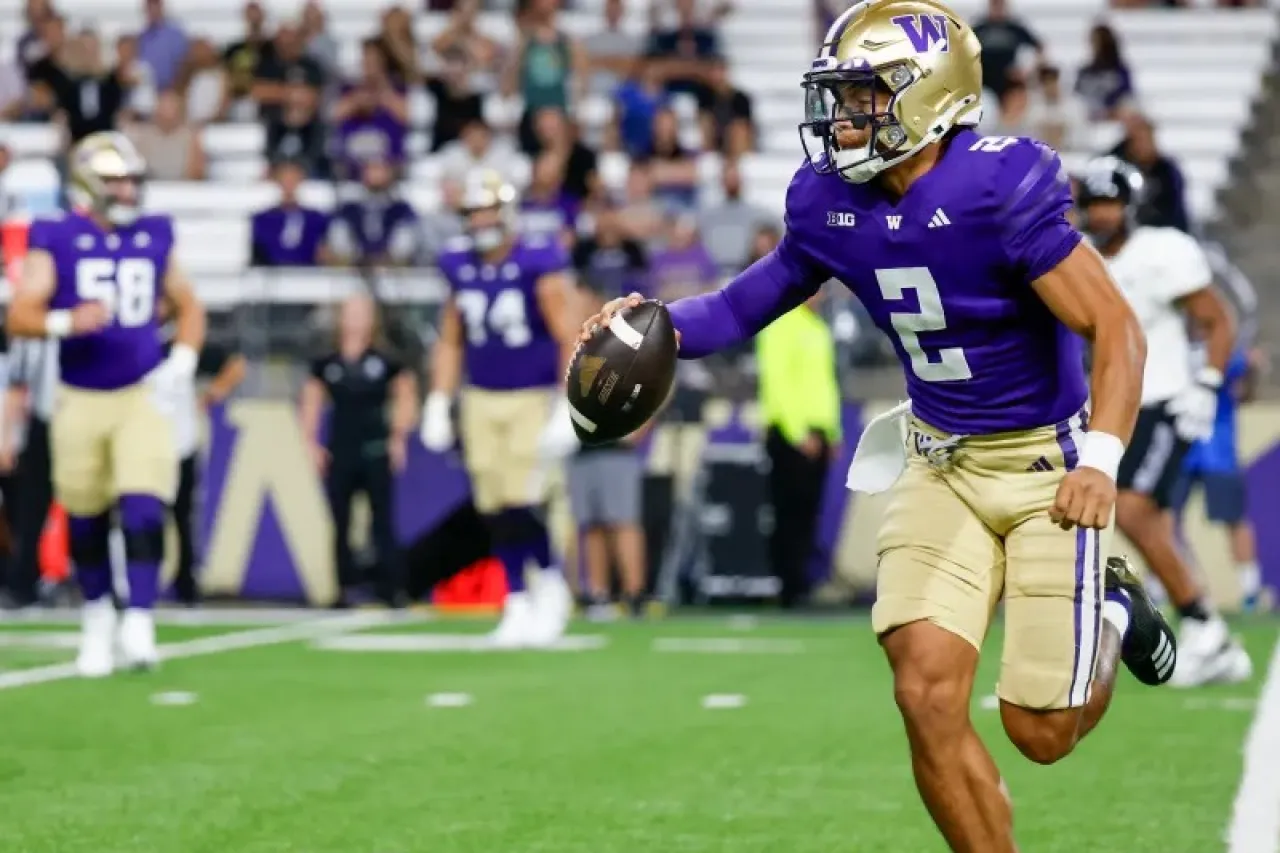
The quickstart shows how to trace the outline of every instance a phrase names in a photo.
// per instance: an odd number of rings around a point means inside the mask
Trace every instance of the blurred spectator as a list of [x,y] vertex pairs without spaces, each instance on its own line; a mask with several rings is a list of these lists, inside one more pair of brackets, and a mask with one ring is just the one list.
[[561,161],[564,172],[564,188],[566,193],[579,200],[585,200],[596,195],[599,187],[598,158],[594,151],[580,141],[576,129],[569,121],[563,111],[555,107],[546,107],[535,113],[533,127],[535,140],[534,153],[540,155],[549,153]]
[[761,228],[773,224],[777,218],[763,208],[747,203],[742,197],[742,173],[737,163],[725,162],[722,171],[723,200],[720,204],[701,210],[699,219],[701,235],[712,257],[723,273],[736,274],[746,266],[754,239]]
[[387,74],[394,83],[401,86],[418,83],[422,78],[412,27],[412,18],[402,6],[393,6],[382,12],[381,29],[377,41],[385,53]]
[[650,10],[652,30],[647,54],[657,63],[662,77],[671,91],[696,94],[706,73],[708,61],[720,54],[718,37],[713,28],[714,18],[725,11],[723,5],[717,7],[710,21],[699,18],[696,0],[675,0],[674,9],[676,19],[673,26],[664,26],[661,16],[664,10],[659,3],[651,3]]
[[1028,123],[1029,94],[1027,85],[1021,80],[1016,78],[1007,81],[1004,86],[1004,90],[999,99],[999,110],[994,125],[988,134],[999,136],[1019,136],[1032,135],[1032,129]]
[[320,250],[328,230],[328,217],[324,212],[304,206],[298,200],[298,189],[307,174],[300,163],[285,160],[276,164],[273,170],[273,177],[280,191],[280,200],[276,205],[253,214],[251,221],[251,265],[257,267],[311,267],[320,264]]
[[[65,54],[69,46],[64,18],[46,6],[46,12],[33,20],[33,30],[24,35],[25,45],[21,40],[18,46],[19,63],[28,84],[32,86],[42,83],[48,83],[48,77],[53,70],[65,64]],[[28,93],[28,111],[32,118],[49,115],[52,109],[52,102],[42,103]]]
[[679,127],[677,117],[672,109],[665,107],[655,113],[653,125],[653,136],[650,154],[655,199],[669,208],[688,209],[696,207],[699,176],[697,156],[682,147],[679,140]]
[[1090,117],[1094,120],[1117,117],[1118,111],[1132,100],[1134,94],[1130,70],[1122,58],[1117,35],[1107,24],[1096,24],[1090,32],[1091,54],[1090,61],[1079,70],[1075,83],[1075,91],[1084,101]]
[[360,79],[347,87],[334,107],[332,118],[337,124],[338,141],[336,147],[342,168],[341,175],[350,177],[358,175],[365,162],[377,161],[398,167],[404,162],[406,137],[408,132],[408,107],[404,84],[395,80],[387,64],[387,58],[379,39],[367,39],[362,44],[362,71]]
[[148,177],[162,181],[201,180],[205,178],[206,160],[198,129],[184,121],[184,107],[181,95],[172,90],[164,90],[159,94],[152,120],[129,125],[126,132],[147,163]]
[[0,121],[14,121],[20,118],[26,110],[26,83],[21,70],[17,63],[10,59],[0,59]]
[[631,160],[626,186],[624,205],[618,215],[619,222],[625,234],[630,238],[651,246],[658,240],[664,221],[664,212],[654,195],[652,167],[648,159],[639,158]]
[[339,46],[336,40],[329,32],[327,26],[327,17],[322,5],[316,0],[308,0],[302,8],[300,31],[305,47],[305,53],[319,64],[327,80],[337,80],[341,72]]
[[1160,152],[1157,146],[1154,127],[1145,117],[1137,113],[1127,113],[1124,118],[1126,136],[1112,152],[1137,167],[1142,174],[1144,181],[1138,213],[1139,224],[1156,227],[1170,227],[1190,232],[1190,224],[1185,195],[1185,181],[1180,169],[1174,160]]
[[1017,68],[1020,56],[1025,49],[1035,49],[1039,63],[1043,63],[1043,47],[1039,39],[1019,20],[1009,14],[1007,0],[989,0],[986,16],[978,20],[973,29],[981,44],[982,49],[981,60],[984,87],[1002,97],[1009,83],[1020,78]]
[[1072,93],[1063,91],[1059,71],[1056,67],[1046,66],[1041,68],[1038,77],[1039,87],[1032,95],[1027,111],[1025,123],[1031,134],[1056,149],[1066,151],[1083,150],[1086,146],[1084,135],[1088,128],[1088,116],[1082,101]]
[[666,228],[667,233],[666,246],[651,254],[650,275],[652,295],[665,302],[710,291],[718,286],[720,278],[716,264],[700,238],[696,220],[691,214],[685,214],[672,219]]
[[644,46],[642,37],[625,31],[623,24],[625,17],[625,0],[605,0],[603,11],[604,27],[584,39],[583,46],[587,55],[590,75],[589,90],[598,96],[611,96],[626,76],[631,74],[637,58],[641,56]]
[[668,96],[657,65],[639,58],[633,64],[629,78],[618,87],[615,96],[615,114],[621,146],[630,156],[646,156],[652,146],[653,120],[656,112],[667,104]]
[[305,54],[300,31],[296,24],[286,23],[279,26],[273,43],[275,49],[263,53],[256,68],[252,94],[254,100],[259,104],[261,117],[269,124],[279,120],[290,86],[301,86],[306,88],[310,97],[318,103],[321,89],[325,81],[323,70],[315,60]]
[[517,44],[504,79],[503,94],[510,96],[521,95],[525,110],[520,125],[521,148],[533,156],[541,150],[534,126],[534,117],[547,108],[568,112],[571,103],[570,82],[574,88],[572,103],[579,103],[588,81],[588,66],[586,54],[581,45],[558,27],[559,0],[530,0],[524,14],[520,18]]
[[219,119],[227,107],[226,75],[222,68],[219,56],[211,41],[200,37],[192,43],[183,72],[179,79],[179,88],[186,105],[186,118],[190,123],[200,126]]
[[330,263],[341,265],[376,266],[408,266],[419,251],[419,221],[412,207],[397,194],[395,187],[395,173],[391,165],[373,160],[364,164],[362,175],[363,193],[361,198],[345,202],[335,211],[327,236],[327,254]]
[[579,240],[573,250],[573,260],[580,282],[602,302],[632,293],[648,291],[646,253],[644,247],[626,234],[623,221],[618,211],[606,208],[596,214],[594,233]]
[[442,66],[439,74],[426,77],[426,89],[434,96],[436,117],[432,130],[431,151],[436,152],[457,139],[464,125],[483,116],[483,101],[481,95],[472,89],[470,69],[465,53],[456,49],[452,49],[442,54]]
[[698,91],[699,112],[703,128],[704,141],[703,146],[705,151],[720,151],[725,157],[735,158],[754,149],[754,130],[752,112],[752,102],[750,96],[733,85],[729,78],[727,61],[722,57],[716,57],[708,63],[707,84]]
[[227,74],[228,96],[233,111],[243,114],[245,110],[237,105],[251,98],[260,67],[264,62],[274,59],[274,45],[267,34],[265,26],[265,14],[261,5],[256,0],[252,0],[243,7],[243,16],[245,24],[245,34],[243,39],[228,46],[223,53],[223,63]]
[[116,57],[116,66],[132,83],[121,115],[130,119],[139,120],[150,116],[154,110],[158,94],[150,66],[139,58],[137,37],[132,35],[123,35],[118,38],[115,45]]
[[303,84],[292,84],[285,87],[285,98],[282,111],[276,119],[267,123],[265,153],[268,161],[290,160],[299,164],[310,178],[328,179],[330,174],[327,146],[327,126],[318,113],[318,104],[313,91]]
[[498,138],[483,118],[476,118],[463,125],[460,138],[446,145],[440,152],[438,162],[440,172],[445,181],[461,185],[467,174],[473,171],[483,169],[496,171],[506,180],[516,186],[523,186],[526,182],[528,167],[524,157],[506,137]]
[[444,181],[441,185],[442,195],[440,205],[419,214],[421,228],[420,235],[422,243],[418,262],[419,266],[432,266],[449,241],[465,234],[465,224],[459,212],[462,198],[463,184],[459,182]]
[[94,132],[115,129],[117,116],[124,106],[130,81],[118,68],[108,71],[103,60],[101,44],[96,33],[86,28],[70,40],[57,58],[41,60],[33,81],[37,92],[33,93],[37,104],[52,104],[65,120],[69,142],[74,143]]
[[480,5],[479,0],[461,0],[455,6],[445,27],[432,42],[432,47],[438,57],[457,54],[473,74],[487,78],[496,73],[501,55],[501,49],[497,42],[479,31],[476,21]]
[[146,25],[138,36],[138,49],[141,60],[150,66],[157,90],[167,89],[174,86],[188,51],[188,39],[182,28],[175,22],[166,17],[164,0],[143,0]]
[[530,185],[522,195],[520,202],[520,224],[522,233],[554,239],[558,239],[565,245],[571,245],[580,202],[564,190],[564,161],[549,152],[539,156],[533,163]]
[[15,57],[20,66],[25,69],[52,53],[60,45],[50,44],[47,38],[48,33],[46,29],[50,18],[58,17],[50,0],[27,0],[24,7],[24,18],[25,28],[15,44]]

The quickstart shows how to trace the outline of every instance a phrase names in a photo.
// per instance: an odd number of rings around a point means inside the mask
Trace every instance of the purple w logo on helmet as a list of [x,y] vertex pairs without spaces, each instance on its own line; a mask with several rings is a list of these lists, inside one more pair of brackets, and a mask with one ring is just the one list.
[[949,52],[949,40],[946,15],[939,14],[933,15],[912,14],[897,16],[891,19],[906,35],[917,53],[925,53],[934,50],[944,53]]

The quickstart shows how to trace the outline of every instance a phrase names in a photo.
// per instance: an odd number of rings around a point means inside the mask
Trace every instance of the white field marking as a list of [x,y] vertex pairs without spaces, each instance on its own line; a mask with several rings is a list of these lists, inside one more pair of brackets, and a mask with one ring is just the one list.
[[994,711],[999,709],[1000,705],[999,696],[993,693],[982,697],[979,704],[981,709],[987,711]]
[[151,704],[162,706],[188,706],[196,703],[198,697],[196,693],[185,691],[166,691],[153,694],[150,698]]
[[437,693],[426,696],[426,702],[430,707],[452,708],[469,706],[473,701],[472,695],[467,693]]
[[719,709],[737,709],[745,706],[747,702],[747,696],[740,694],[710,694],[702,698],[701,705],[704,709],[714,710]]
[[12,631],[8,632],[0,632],[0,648],[33,648],[56,649],[74,649],[78,647],[79,641],[79,633],[68,631]]
[[[237,650],[299,641],[387,624],[393,620],[384,612],[370,612],[331,617],[322,617],[291,625],[246,630],[159,646],[161,661],[221,653]],[[0,673],[0,690],[22,687],[77,677],[77,672],[73,662]]]
[[[449,634],[425,633],[421,634],[377,634],[354,636],[337,636],[317,637],[311,645],[315,648],[328,651],[367,652],[440,653],[455,652],[506,652],[511,650],[494,646],[486,634]],[[535,651],[574,652],[600,649],[607,645],[607,638],[603,635],[565,635],[548,647],[528,650]]]
[[1256,699],[1247,697],[1194,697],[1184,700],[1183,707],[1188,710],[1248,711],[1253,711],[1258,704]]
[[[154,620],[157,625],[198,626],[275,626],[313,621],[325,615],[324,611],[302,607],[277,608],[212,607],[197,609],[161,607],[154,611]],[[51,608],[32,607],[14,611],[0,611],[0,627],[6,624],[21,624],[78,625],[80,621],[80,609],[64,607]],[[389,622],[409,622],[428,621],[434,618],[429,612],[407,611],[382,611]],[[361,613],[374,611],[356,611]]]
[[1280,853],[1280,642],[1277,642],[1259,698],[1256,713],[1244,746],[1244,772],[1234,801],[1232,818],[1227,833],[1228,853]]
[[728,627],[733,630],[744,631],[748,631],[753,630],[759,626],[759,618],[750,614],[736,614],[728,617]]
[[753,639],[717,637],[701,638],[662,637],[653,639],[652,650],[656,652],[723,654],[799,654],[805,651],[805,644],[799,640],[777,639]]

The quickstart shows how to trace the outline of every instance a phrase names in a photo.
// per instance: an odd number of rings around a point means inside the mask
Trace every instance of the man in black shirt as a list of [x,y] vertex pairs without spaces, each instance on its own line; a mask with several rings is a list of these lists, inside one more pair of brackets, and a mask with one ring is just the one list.
[[228,95],[233,101],[250,96],[260,66],[265,62],[273,61],[274,48],[265,31],[265,13],[259,3],[252,0],[244,5],[245,38],[231,44],[223,51],[223,63],[227,76]]
[[1043,47],[1039,39],[1020,21],[1009,15],[1006,0],[989,0],[988,14],[974,25],[973,29],[982,47],[981,62],[984,87],[991,90],[998,96],[1002,96],[1014,74],[1019,54],[1024,48],[1032,48],[1037,52],[1040,63],[1043,64]]
[[30,79],[34,87],[43,90],[36,102],[51,102],[65,117],[70,143],[74,144],[91,133],[115,129],[117,116],[125,102],[130,83],[125,70],[118,68],[108,71],[103,67],[101,47],[97,34],[90,30],[83,30],[66,45],[60,56],[48,56],[32,66]]
[[304,53],[304,46],[298,26],[291,24],[283,24],[278,28],[274,42],[274,50],[267,54],[263,55],[256,71],[252,97],[259,105],[261,117],[269,124],[279,121],[291,87],[304,87],[317,102],[325,79],[323,70],[318,62]]

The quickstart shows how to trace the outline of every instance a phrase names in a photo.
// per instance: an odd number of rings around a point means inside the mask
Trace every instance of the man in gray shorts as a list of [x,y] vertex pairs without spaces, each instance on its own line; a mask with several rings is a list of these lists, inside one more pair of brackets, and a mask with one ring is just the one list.
[[581,553],[586,572],[587,616],[596,620],[612,618],[617,612],[610,604],[610,556],[617,560],[625,605],[633,615],[642,615],[644,601],[646,551],[642,519],[643,461],[632,439],[601,446],[583,446],[567,464],[567,483],[571,509],[583,539]]

